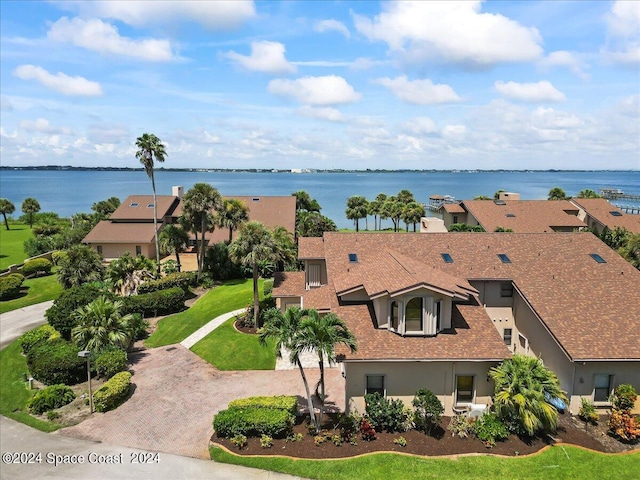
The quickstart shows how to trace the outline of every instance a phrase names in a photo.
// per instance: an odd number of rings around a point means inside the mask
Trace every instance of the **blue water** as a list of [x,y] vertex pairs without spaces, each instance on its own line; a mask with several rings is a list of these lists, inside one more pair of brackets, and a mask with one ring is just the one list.
[[[426,203],[432,194],[451,195],[459,199],[469,199],[479,195],[491,196],[499,189],[520,193],[522,199],[545,199],[550,189],[557,186],[574,196],[581,190],[588,188],[596,191],[602,187],[618,188],[628,193],[640,194],[640,171],[558,172],[462,172],[324,173],[300,174],[282,173],[201,172],[156,171],[156,185],[158,194],[171,194],[171,186],[183,185],[185,192],[197,182],[210,183],[224,195],[288,195],[299,190],[305,190],[321,204],[323,214],[334,220],[339,228],[349,228],[353,223],[345,218],[346,199],[352,195],[361,195],[372,201],[378,193],[393,195],[404,188],[410,190],[419,202]],[[143,171],[48,171],[2,170],[0,174],[0,196],[13,202],[16,207],[15,217],[20,215],[20,205],[25,198],[32,197],[38,200],[42,211],[54,211],[64,218],[80,212],[90,212],[92,203],[115,196],[123,200],[130,194],[152,194],[151,182]],[[619,203],[639,204],[624,200]]]

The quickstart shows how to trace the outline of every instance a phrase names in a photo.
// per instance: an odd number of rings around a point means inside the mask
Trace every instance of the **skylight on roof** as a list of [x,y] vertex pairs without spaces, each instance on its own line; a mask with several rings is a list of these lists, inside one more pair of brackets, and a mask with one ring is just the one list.
[[502,263],[511,263],[511,261],[509,257],[505,254],[497,254]]
[[614,216],[622,216],[622,213],[616,210],[617,211],[610,211],[609,213]]
[[512,218],[516,217],[516,215],[512,213],[508,213],[507,212],[506,217]]
[[148,204],[147,203],[147,208],[153,208],[154,206],[154,204],[152,203]]
[[259,198],[255,197],[257,198],[252,198],[253,203],[254,202],[257,202],[261,199]]
[[445,263],[453,263],[454,261],[450,254],[448,253],[441,253],[441,256]]
[[358,259],[357,254],[353,253],[349,253],[348,255],[349,261],[353,263],[358,262]]
[[499,200],[494,200],[494,202],[496,205],[500,205],[502,206],[506,205],[506,202],[503,200],[497,199]]
[[598,263],[607,263],[605,259],[600,256],[600,255],[595,253],[591,253],[590,256]]
[[139,203],[135,202],[134,202],[130,204],[130,207],[138,207],[139,205]]

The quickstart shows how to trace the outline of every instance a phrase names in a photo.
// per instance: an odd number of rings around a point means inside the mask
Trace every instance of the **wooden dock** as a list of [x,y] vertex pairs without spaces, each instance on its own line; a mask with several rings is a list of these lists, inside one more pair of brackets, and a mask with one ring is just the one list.
[[630,206],[628,205],[612,204],[616,207],[624,212],[628,214],[636,214],[640,215],[640,206]]
[[636,194],[632,194],[624,193],[621,189],[607,188],[601,188],[599,191],[600,196],[606,199],[612,199],[616,200],[623,199],[635,201],[640,201],[640,195]]

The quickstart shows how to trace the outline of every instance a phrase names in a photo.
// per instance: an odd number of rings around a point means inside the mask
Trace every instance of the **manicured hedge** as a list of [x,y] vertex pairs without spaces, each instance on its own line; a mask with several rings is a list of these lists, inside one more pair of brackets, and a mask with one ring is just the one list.
[[94,407],[97,412],[105,412],[113,409],[120,405],[129,395],[131,388],[131,372],[120,372],[115,375],[109,380],[98,390],[93,394]]
[[190,287],[194,285],[195,281],[195,275],[191,272],[175,272],[159,279],[146,282],[140,285],[137,290],[138,294],[148,293],[171,288],[178,287],[188,293]]
[[286,411],[295,416],[298,408],[296,396],[258,396],[241,399],[236,399],[229,403],[229,408],[237,408],[242,409],[255,408],[278,409]]
[[272,437],[285,437],[291,433],[295,417],[285,410],[270,408],[250,408],[244,409],[235,407],[220,411],[214,418],[213,423],[213,427],[216,433],[220,437],[228,438],[238,435],[253,436],[268,435]]
[[73,344],[61,339],[51,341],[41,342],[31,348],[27,357],[27,364],[32,376],[46,385],[61,384],[73,385],[79,383],[87,378],[86,363],[84,359],[78,356],[80,348]]
[[21,273],[26,276],[35,275],[37,276],[41,274],[49,275],[53,266],[52,262],[45,258],[40,258],[31,260],[25,263],[22,268]]
[[23,334],[18,340],[21,346],[23,355],[27,355],[33,347],[41,342],[60,338],[60,334],[50,325],[42,325],[42,326]]
[[178,312],[184,309],[185,293],[181,288],[175,287],[169,289],[126,297],[123,298],[124,308],[125,313],[140,313],[147,317],[153,317],[161,315],[165,315]]
[[71,338],[71,331],[76,325],[76,320],[72,314],[77,309],[87,305],[100,296],[105,296],[111,300],[115,299],[114,295],[97,286],[90,284],[86,284],[63,290],[60,296],[55,300],[53,305],[46,311],[45,315],[49,324],[59,331],[64,338],[68,340]]
[[18,296],[24,280],[24,276],[16,273],[1,277],[0,278],[0,299],[7,299]]
[[98,376],[102,378],[111,378],[116,374],[127,370],[127,354],[124,350],[115,349],[113,350],[109,350],[99,355],[94,362],[95,370]]
[[71,388],[63,384],[58,384],[49,386],[37,392],[29,401],[26,405],[32,413],[39,414],[64,406],[74,400],[77,397]]

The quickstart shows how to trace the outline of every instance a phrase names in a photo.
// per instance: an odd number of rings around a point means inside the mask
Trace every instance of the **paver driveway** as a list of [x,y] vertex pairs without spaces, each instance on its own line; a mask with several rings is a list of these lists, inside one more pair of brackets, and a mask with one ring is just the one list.
[[[213,433],[212,424],[213,415],[224,408],[233,399],[257,395],[299,395],[299,405],[304,406],[304,387],[298,370],[221,372],[181,345],[177,344],[131,354],[133,376],[132,381],[135,385],[135,391],[129,400],[115,410],[107,413],[95,413],[93,417],[78,425],[60,430],[55,433],[152,451],[158,451],[199,458],[209,458],[208,441]],[[327,405],[344,409],[344,382],[338,368],[326,370],[327,394]],[[319,369],[308,369],[307,376],[312,389],[319,377]]]

